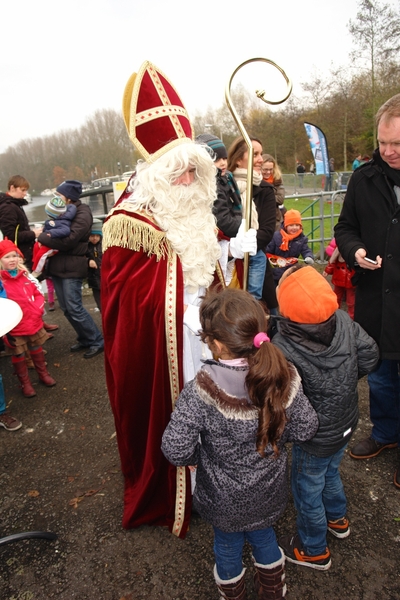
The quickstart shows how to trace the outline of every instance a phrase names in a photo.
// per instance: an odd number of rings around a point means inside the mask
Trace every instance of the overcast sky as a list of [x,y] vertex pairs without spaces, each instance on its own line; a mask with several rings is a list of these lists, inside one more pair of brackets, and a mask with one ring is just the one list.
[[[124,87],[129,77],[146,60],[153,62],[171,79],[191,114],[198,110],[202,112],[209,106],[218,107],[223,103],[225,86],[235,68],[245,60],[258,56],[268,58],[279,64],[294,82],[294,95],[302,95],[300,82],[308,79],[315,68],[328,74],[331,64],[349,66],[349,53],[352,47],[346,23],[357,14],[357,0],[279,0],[275,2],[261,2],[201,0],[9,0],[2,0],[0,11],[1,34],[0,75],[0,152],[23,139],[48,135],[62,130],[80,127],[98,109],[109,108],[120,109]],[[268,90],[273,79],[270,73],[258,71],[255,86]],[[233,85],[246,75],[244,67],[233,81]],[[271,94],[278,94],[275,82]]]

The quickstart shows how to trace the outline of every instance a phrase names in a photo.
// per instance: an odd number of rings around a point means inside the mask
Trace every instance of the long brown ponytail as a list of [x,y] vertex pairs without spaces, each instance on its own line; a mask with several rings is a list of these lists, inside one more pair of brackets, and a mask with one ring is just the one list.
[[267,330],[267,317],[261,305],[248,293],[241,290],[227,288],[221,291],[209,292],[200,307],[200,318],[202,329],[200,336],[203,341],[210,343],[217,340],[225,345],[232,357],[247,358],[249,365],[249,371],[246,378],[246,383],[251,401],[259,410],[259,419],[256,446],[259,453],[264,457],[266,446],[270,443],[276,455],[278,454],[278,442],[284,429],[286,421],[285,406],[288,399],[291,380],[289,366],[282,352],[266,340],[258,349],[254,344],[254,339],[257,334]]

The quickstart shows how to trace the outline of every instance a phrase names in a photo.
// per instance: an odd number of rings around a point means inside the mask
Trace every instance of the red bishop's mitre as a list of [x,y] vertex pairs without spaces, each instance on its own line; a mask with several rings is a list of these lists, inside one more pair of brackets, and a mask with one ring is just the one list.
[[123,116],[129,136],[135,146],[147,162],[153,162],[170,149],[178,145],[193,140],[194,134],[187,111],[177,91],[167,77],[154,65],[147,60],[141,66],[138,73],[131,76],[126,85],[123,98]]

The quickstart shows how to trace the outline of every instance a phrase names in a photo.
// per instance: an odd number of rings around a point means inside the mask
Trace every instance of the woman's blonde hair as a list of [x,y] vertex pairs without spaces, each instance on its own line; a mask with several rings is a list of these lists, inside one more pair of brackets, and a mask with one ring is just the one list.
[[264,154],[262,155],[263,161],[263,166],[265,162],[272,162],[273,166],[273,176],[274,182],[280,180],[282,180],[282,174],[280,168],[277,163],[275,159],[272,155],[268,154]]

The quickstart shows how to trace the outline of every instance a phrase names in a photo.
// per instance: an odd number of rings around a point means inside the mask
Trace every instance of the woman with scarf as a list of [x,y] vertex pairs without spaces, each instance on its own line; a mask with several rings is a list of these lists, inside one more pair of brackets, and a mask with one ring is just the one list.
[[281,171],[274,157],[269,154],[263,154],[262,174],[264,180],[273,185],[275,193],[276,205],[276,225],[275,230],[279,231],[282,225],[284,215],[286,211],[285,207],[284,207],[285,191],[283,184]]
[[[262,151],[262,142],[256,138],[251,138],[253,149],[253,179],[251,227],[257,230],[257,255],[250,258],[249,269],[248,290],[255,298],[264,300],[271,313],[276,313],[277,303],[271,267],[266,261],[265,250],[271,240],[275,230],[276,206],[274,190],[272,185],[263,180],[261,169],[263,164]],[[245,215],[247,180],[248,154],[247,144],[243,138],[239,137],[233,142],[228,151],[228,162],[227,169],[232,172],[241,195],[243,211],[243,216]]]

